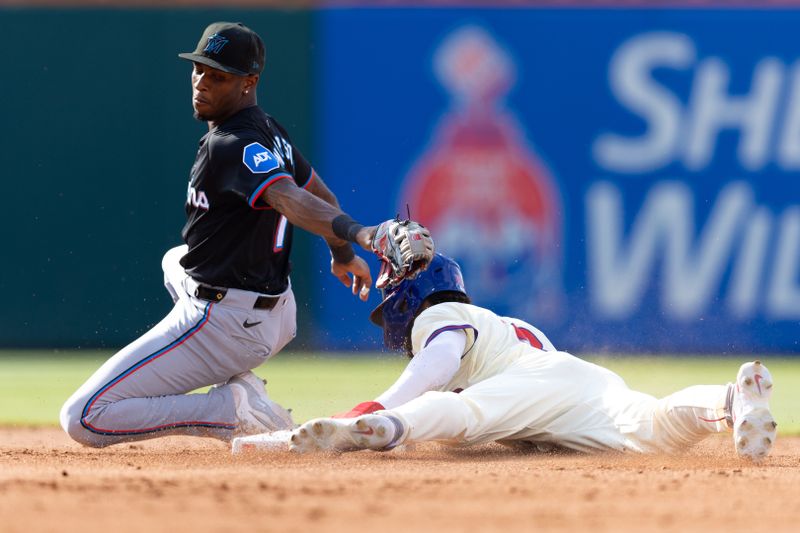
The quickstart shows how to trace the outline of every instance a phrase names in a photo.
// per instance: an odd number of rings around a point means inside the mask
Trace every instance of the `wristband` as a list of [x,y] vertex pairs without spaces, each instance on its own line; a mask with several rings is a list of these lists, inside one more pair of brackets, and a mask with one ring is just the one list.
[[338,238],[351,242],[356,242],[356,235],[364,226],[358,223],[346,214],[341,214],[333,219],[331,223],[333,232]]
[[335,263],[346,264],[353,260],[355,256],[354,250],[350,243],[345,243],[344,245],[338,246],[331,246],[330,249],[331,256]]

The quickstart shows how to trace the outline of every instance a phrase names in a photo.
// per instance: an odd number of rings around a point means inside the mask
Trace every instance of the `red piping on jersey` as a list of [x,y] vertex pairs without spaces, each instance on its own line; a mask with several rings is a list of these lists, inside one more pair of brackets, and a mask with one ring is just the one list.
[[256,203],[266,189],[281,179],[289,179],[293,177],[287,173],[278,173],[265,180],[255,191],[248,200],[248,204],[253,208],[259,210],[272,209],[272,206],[256,207]]
[[313,168],[312,168],[308,179],[304,185],[301,187],[306,190],[309,186],[318,176],[314,170]]

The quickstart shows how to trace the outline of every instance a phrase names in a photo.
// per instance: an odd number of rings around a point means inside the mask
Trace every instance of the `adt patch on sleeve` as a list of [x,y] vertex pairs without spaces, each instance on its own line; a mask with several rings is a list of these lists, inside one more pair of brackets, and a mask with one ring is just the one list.
[[268,149],[259,143],[255,142],[244,147],[243,154],[243,162],[252,173],[267,173],[279,167],[280,163],[279,159]]

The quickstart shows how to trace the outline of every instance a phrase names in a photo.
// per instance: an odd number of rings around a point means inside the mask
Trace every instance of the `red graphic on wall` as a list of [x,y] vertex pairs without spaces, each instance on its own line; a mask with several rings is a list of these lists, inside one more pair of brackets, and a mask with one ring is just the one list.
[[467,290],[477,303],[501,312],[551,323],[558,321],[563,305],[562,262],[562,216],[560,196],[552,175],[530,144],[516,118],[504,105],[503,99],[515,81],[514,66],[509,56],[483,28],[466,25],[449,35],[434,55],[434,69],[439,80],[452,96],[452,106],[441,118],[430,143],[405,180],[398,209],[404,212],[407,203],[414,218],[431,227],[438,251],[455,258],[463,265]]

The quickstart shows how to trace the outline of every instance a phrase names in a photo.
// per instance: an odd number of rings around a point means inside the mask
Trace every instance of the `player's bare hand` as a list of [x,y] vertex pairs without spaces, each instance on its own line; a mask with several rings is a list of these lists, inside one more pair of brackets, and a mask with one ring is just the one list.
[[359,296],[362,301],[368,300],[372,279],[370,270],[365,260],[356,255],[352,260],[347,263],[339,263],[334,260],[331,261],[331,272],[336,277],[346,286],[352,286],[352,293]]

